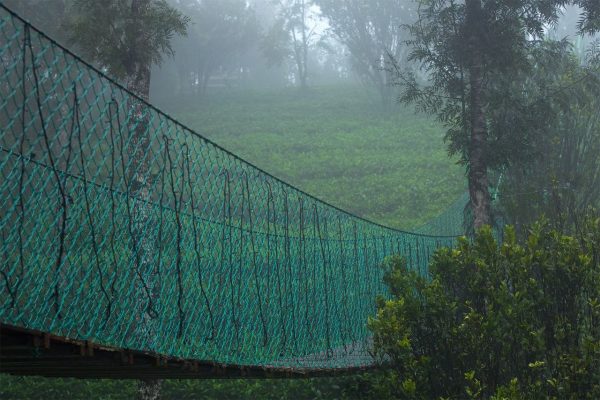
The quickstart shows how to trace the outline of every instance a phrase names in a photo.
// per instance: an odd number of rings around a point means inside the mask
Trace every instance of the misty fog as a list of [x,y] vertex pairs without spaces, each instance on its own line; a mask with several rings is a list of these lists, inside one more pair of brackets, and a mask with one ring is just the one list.
[[[125,324],[152,325],[151,305],[146,308],[117,290],[117,252],[131,268],[132,293],[144,291],[151,304],[170,283],[179,297],[169,296],[162,317],[176,340],[168,356],[185,359],[172,349],[185,349],[186,354],[221,354],[210,342],[218,329],[232,344],[223,357],[242,372],[252,355],[261,361],[253,366],[284,378],[289,362],[329,361],[358,348],[380,364],[362,364],[342,377],[311,369],[307,376],[326,379],[190,381],[150,379],[141,382],[22,378],[1,373],[0,398],[163,399],[590,399],[599,394],[600,308],[598,301],[600,222],[600,0],[0,0],[0,191],[3,253],[0,322],[35,315],[40,329],[31,346],[40,352],[56,333],[42,327],[65,323],[60,313],[37,316],[72,304],[73,293],[59,300],[61,290],[88,294],[88,307],[105,302],[112,311],[114,298],[128,298],[111,337],[125,366],[125,340],[116,335]],[[33,299],[18,299],[21,282],[40,265],[54,265],[38,273],[46,286]],[[210,314],[212,333],[185,337],[187,311],[198,321]],[[152,263],[164,256],[176,279],[164,283]],[[74,318],[59,334],[80,339],[84,330]],[[147,351],[160,369],[167,358],[151,346],[133,350]],[[170,231],[163,233],[163,213],[173,212]],[[27,230],[46,229],[37,242],[28,240]],[[39,194],[59,189],[46,203]],[[305,353],[292,346],[293,339],[306,345]],[[34,178],[27,168],[46,168]],[[57,255],[45,243],[60,243]],[[67,214],[78,207],[80,220]],[[126,198],[120,211],[114,198]],[[350,339],[352,328],[364,336]],[[14,305],[27,304],[23,314]]]

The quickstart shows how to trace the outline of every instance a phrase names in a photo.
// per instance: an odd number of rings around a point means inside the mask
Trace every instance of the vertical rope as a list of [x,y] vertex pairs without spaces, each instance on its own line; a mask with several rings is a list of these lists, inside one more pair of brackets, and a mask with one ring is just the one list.
[[127,226],[129,235],[131,240],[135,266],[134,269],[136,275],[140,282],[148,300],[145,311],[149,315],[152,320],[158,317],[158,313],[155,307],[151,291],[148,286],[140,269],[141,263],[141,255],[139,254],[139,250],[137,237],[133,227],[133,216],[131,204],[132,197],[130,194],[130,181],[127,175],[127,168],[123,135],[120,135],[121,166],[122,168],[123,178],[126,190],[125,196],[126,200]]
[[[232,251],[233,247],[232,238],[232,225],[231,202],[230,177],[228,169],[221,174],[224,178],[223,189],[223,211],[222,209],[223,217],[222,227],[221,248],[221,269],[220,274],[221,278],[220,285],[223,289],[224,285],[223,278],[228,275],[225,265],[228,260],[229,272],[229,279],[230,291],[232,291],[233,285],[231,274],[232,274]],[[228,257],[226,250],[227,235],[228,231],[227,228],[229,228],[229,238],[230,244]],[[235,308],[232,311],[232,319],[235,325],[236,323]],[[231,299],[231,303],[233,306],[233,296]]]
[[[31,40],[29,26],[25,24],[24,31],[24,36],[22,48],[21,92],[22,96],[21,113],[21,127],[22,133],[19,139],[20,171],[18,188],[19,198],[18,204],[19,212],[18,238],[19,265],[20,269],[14,287],[8,275],[8,267],[10,260],[6,246],[5,248],[5,263],[6,267],[0,272],[5,280],[5,285],[11,299],[10,308],[14,308],[16,304],[19,287],[23,280],[25,272],[25,267],[23,237],[23,229],[26,218],[26,212],[23,193],[26,170],[24,152],[24,147],[26,131],[26,111],[27,95],[26,84],[27,62],[27,49],[31,44]],[[3,229],[3,243],[6,243]]]
[[331,329],[330,325],[329,304],[329,292],[328,294],[329,286],[327,268],[328,263],[324,243],[323,236],[321,232],[321,225],[319,220],[319,216],[316,204],[313,205],[317,232],[321,250],[323,262],[323,270],[324,288],[323,292],[325,305],[325,316],[326,338],[327,354],[327,358],[333,357],[333,350],[331,346]]
[[212,341],[216,336],[214,319],[210,301],[205,290],[201,265],[202,256],[200,254],[197,227],[197,222],[195,212],[194,192],[191,177],[191,164],[188,145],[184,144],[185,153],[184,154],[186,167],[188,176],[188,180],[190,196],[190,200],[192,227],[194,243],[194,252],[196,259],[198,282],[203,300],[208,312],[210,325],[211,329],[211,333],[207,340]]
[[309,280],[308,267],[306,259],[305,219],[304,202],[303,198],[299,198],[300,227],[300,236],[301,258],[300,256],[301,264],[301,269],[303,273],[304,290],[303,292],[305,296],[305,314],[304,312],[305,328],[312,343],[313,340],[313,332],[310,324],[309,309],[310,311],[309,290]]
[[[181,251],[182,227],[180,216],[182,200],[181,198],[178,199],[177,193],[175,187],[175,180],[173,170],[173,163],[169,147],[169,139],[164,135],[165,151],[169,164],[171,189],[173,197],[174,207],[174,214],[176,225],[176,258],[177,290],[177,303],[179,319],[177,338],[181,338],[183,334],[183,328],[185,320],[185,313],[183,309],[182,299],[183,297],[183,289],[181,265],[182,257]],[[183,184],[184,176],[181,179]],[[185,169],[182,169],[182,173],[184,173]]]
[[[39,84],[39,80],[35,63],[35,57],[30,39],[27,43],[30,53],[32,69],[34,80],[36,104],[40,121],[43,139],[52,172],[56,181],[60,196],[62,215],[59,230],[59,245],[54,266],[55,278],[54,291],[51,297],[55,314],[58,320],[63,319],[60,310],[60,298],[59,277],[61,266],[62,266],[65,247],[66,227],[68,215],[67,206],[67,195],[61,179],[55,162],[45,121],[42,109],[42,103]],[[68,153],[70,158],[71,148],[70,143]],[[66,169],[68,172],[69,166],[67,161]],[[26,26],[27,31],[30,29]]]
[[[341,217],[338,216],[338,236],[340,255],[340,269],[342,292],[342,304],[343,310],[344,326],[350,336],[351,335],[350,330],[351,325],[349,321],[348,312],[348,296],[347,289],[348,285],[346,277],[346,273],[347,263],[345,253],[344,239],[343,234]],[[345,339],[344,341],[346,347]],[[354,341],[354,338],[351,339]]]
[[118,129],[118,135],[121,136],[122,132],[120,122],[119,109],[118,104],[113,96],[108,108],[109,118],[109,129],[111,156],[111,169],[109,186],[111,206],[110,216],[111,224],[110,238],[109,238],[112,260],[112,264],[114,277],[110,286],[114,297],[116,294],[116,284],[118,277],[118,265],[115,244],[115,237],[117,229],[116,218],[116,213],[115,190],[114,186],[116,173],[116,148],[114,139],[112,106],[116,106],[116,117]]
[[103,329],[110,317],[112,309],[112,300],[105,287],[101,261],[96,240],[95,222],[91,210],[88,191],[86,167],[84,159],[83,142],[81,131],[81,127],[79,119],[79,104],[77,96],[77,90],[75,85],[73,85],[73,122],[71,132],[69,139],[69,147],[71,147],[72,137],[73,131],[76,127],[78,134],[79,152],[79,156],[81,163],[81,172],[83,180],[83,188],[86,212],[88,219],[88,226],[90,230],[90,240],[94,256],[96,269],[98,274],[100,289],[106,299],[107,303],[105,318],[101,329]]
[[260,290],[260,283],[258,273],[258,267],[256,257],[257,253],[256,253],[254,233],[252,215],[252,210],[250,196],[250,189],[247,175],[245,175],[244,184],[245,182],[245,192],[249,206],[249,224],[251,241],[252,263],[254,277],[257,297],[259,308],[259,314],[261,321],[262,325],[263,341],[263,346],[267,346],[268,342],[267,324],[263,310],[263,302]]
[[292,342],[293,346],[292,353],[295,355],[297,351],[296,319],[295,305],[293,293],[292,270],[292,261],[290,245],[290,229],[289,202],[288,193],[283,189],[284,199],[284,257],[286,261],[287,274],[288,280],[286,284],[287,287],[285,292],[287,293],[286,299],[287,305],[291,311],[291,318],[292,322],[291,326]]
[[[285,311],[283,301],[283,297],[284,295],[282,287],[280,262],[279,247],[279,237],[277,227],[278,225],[277,220],[274,226],[275,248],[275,267],[277,286],[277,293],[279,309],[279,313],[280,325],[282,340],[280,344],[280,355],[285,354],[285,349],[287,345],[287,332],[285,322]],[[273,196],[271,187],[269,184],[268,189],[272,196]],[[274,203],[274,212],[276,206]]]

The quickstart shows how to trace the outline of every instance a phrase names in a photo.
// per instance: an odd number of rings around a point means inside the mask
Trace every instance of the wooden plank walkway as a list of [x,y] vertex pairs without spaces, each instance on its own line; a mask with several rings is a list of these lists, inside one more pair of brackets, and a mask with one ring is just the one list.
[[360,367],[329,369],[301,369],[255,366],[225,365],[206,361],[188,360],[151,353],[104,346],[91,342],[56,336],[43,332],[22,328],[0,323],[0,372],[17,375],[98,379],[232,379],[240,378],[259,379],[327,377],[354,374],[367,371],[375,367]]

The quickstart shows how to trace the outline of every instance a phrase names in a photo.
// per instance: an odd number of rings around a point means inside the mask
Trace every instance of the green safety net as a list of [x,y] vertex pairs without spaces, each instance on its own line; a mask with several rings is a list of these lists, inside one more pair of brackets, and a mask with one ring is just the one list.
[[114,347],[153,352],[182,358],[238,365],[308,369],[361,367],[372,364],[367,318],[375,312],[375,296],[385,293],[380,265],[385,256],[401,253],[411,267],[426,275],[430,255],[441,246],[451,246],[463,227],[459,217],[451,220],[450,235],[435,236],[426,226],[418,233],[409,233],[379,225],[343,211],[293,187],[228,152],[137,97],[0,5],[0,227],[1,233],[0,322]]
[[463,235],[471,229],[468,222],[472,220],[469,214],[470,209],[469,204],[470,201],[468,192],[466,192],[443,212],[443,213],[429,221],[425,224],[415,229],[416,233],[432,235],[457,236]]

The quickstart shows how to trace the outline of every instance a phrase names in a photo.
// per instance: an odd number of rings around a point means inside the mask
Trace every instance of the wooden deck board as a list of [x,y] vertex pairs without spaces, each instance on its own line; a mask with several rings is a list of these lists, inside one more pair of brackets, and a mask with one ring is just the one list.
[[299,369],[272,367],[215,364],[207,361],[181,359],[163,355],[99,345],[90,342],[61,337],[42,332],[4,324],[0,324],[0,372],[17,375],[103,379],[223,379],[246,378],[262,379],[269,378],[292,378],[327,377],[353,374],[366,371],[374,367],[359,367],[332,369]]

